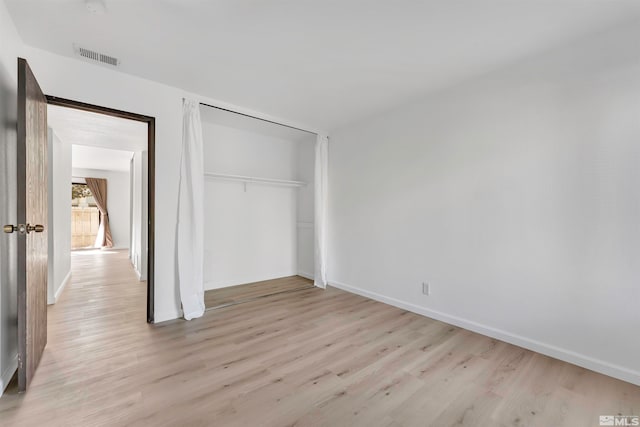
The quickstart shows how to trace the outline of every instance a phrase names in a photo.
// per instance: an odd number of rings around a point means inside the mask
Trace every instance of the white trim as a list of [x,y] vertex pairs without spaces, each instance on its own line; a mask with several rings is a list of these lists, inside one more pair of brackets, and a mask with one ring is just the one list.
[[10,362],[8,367],[4,371],[0,377],[0,396],[1,396],[12,378],[18,367],[18,354],[16,353]]
[[71,280],[71,270],[70,270],[65,277],[62,282],[62,283],[54,295],[54,305],[58,300],[62,292],[67,285]]
[[308,279],[310,280],[314,280],[314,275],[312,274],[311,273],[298,271],[297,275]]
[[155,312],[154,315],[154,324],[176,319],[184,317],[183,316],[182,310],[173,310],[171,311],[159,312]]
[[487,336],[494,338],[585,368],[640,386],[640,372],[558,347],[475,322],[423,307],[359,288],[335,281],[328,281],[331,286],[403,309],[412,312],[469,330]]

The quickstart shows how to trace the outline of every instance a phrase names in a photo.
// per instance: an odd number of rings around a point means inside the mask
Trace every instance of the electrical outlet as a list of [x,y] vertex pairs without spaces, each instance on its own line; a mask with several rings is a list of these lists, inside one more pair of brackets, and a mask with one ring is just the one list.
[[427,296],[430,295],[430,284],[427,282],[422,282],[422,293]]

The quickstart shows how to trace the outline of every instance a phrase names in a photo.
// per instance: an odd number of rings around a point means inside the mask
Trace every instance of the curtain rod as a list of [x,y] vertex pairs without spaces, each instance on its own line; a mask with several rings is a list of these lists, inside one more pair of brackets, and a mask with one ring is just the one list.
[[285,127],[303,132],[312,134],[317,136],[318,134],[315,132],[310,131],[292,126],[280,123],[266,119],[239,112],[224,108],[200,102],[199,104],[205,106],[236,114],[251,118],[270,123]]

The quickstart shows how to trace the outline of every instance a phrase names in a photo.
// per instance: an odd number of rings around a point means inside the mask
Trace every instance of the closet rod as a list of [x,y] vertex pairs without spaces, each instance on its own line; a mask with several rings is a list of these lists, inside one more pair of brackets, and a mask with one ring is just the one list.
[[310,131],[292,126],[280,123],[266,119],[239,112],[201,102],[200,101],[200,105],[206,106],[228,112],[240,115],[251,118],[285,127],[303,132],[312,134],[317,136],[318,134],[315,132]]

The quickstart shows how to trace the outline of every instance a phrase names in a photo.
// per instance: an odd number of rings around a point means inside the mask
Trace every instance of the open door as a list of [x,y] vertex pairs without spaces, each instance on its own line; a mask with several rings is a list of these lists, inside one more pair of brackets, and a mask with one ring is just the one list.
[[41,359],[47,340],[47,233],[43,232],[47,225],[47,123],[47,101],[26,60],[18,58],[17,168],[17,224],[4,226],[5,232],[14,234],[17,239],[18,337],[18,383],[19,391],[25,391],[28,387]]

